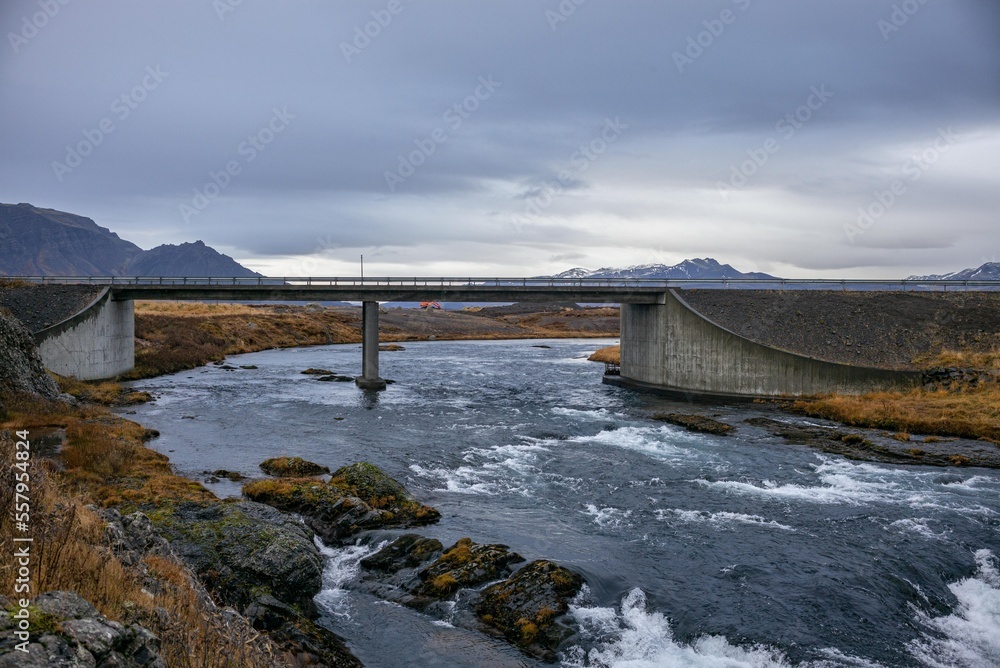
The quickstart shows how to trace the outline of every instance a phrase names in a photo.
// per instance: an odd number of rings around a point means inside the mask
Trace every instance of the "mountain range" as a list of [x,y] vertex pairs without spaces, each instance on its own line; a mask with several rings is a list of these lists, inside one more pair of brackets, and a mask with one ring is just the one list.
[[574,268],[556,275],[552,278],[655,279],[773,279],[777,277],[758,272],[741,272],[728,264],[722,264],[711,258],[685,260],[677,265],[650,264],[633,266],[625,268],[615,268],[607,267],[591,271],[583,268]]
[[150,250],[145,250],[85,217],[26,204],[0,204],[0,275],[15,276],[125,276],[256,277],[261,275],[199,241],[177,245],[162,245]]
[[906,280],[996,280],[1000,280],[1000,262],[988,262],[977,268],[971,268],[947,274],[938,275],[916,276],[911,276]]
[[[129,276],[256,277],[260,275],[200,241],[175,245],[165,244],[147,251],[86,217],[27,204],[0,204],[0,276]],[[762,272],[744,272],[710,258],[684,260],[676,265],[648,264],[623,268],[607,267],[595,270],[574,268],[547,278],[659,279],[773,279],[777,278]],[[911,276],[907,280],[1000,280],[1000,262],[988,262],[979,267],[941,275]]]

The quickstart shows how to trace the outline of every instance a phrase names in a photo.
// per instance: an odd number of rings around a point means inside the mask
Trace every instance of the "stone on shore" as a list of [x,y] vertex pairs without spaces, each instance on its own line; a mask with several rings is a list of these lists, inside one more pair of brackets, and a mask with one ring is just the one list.
[[159,654],[160,641],[152,632],[137,624],[124,625],[107,619],[89,602],[72,591],[52,591],[37,596],[31,602],[31,631],[26,653],[14,648],[21,640],[14,636],[16,623],[6,612],[16,607],[11,599],[0,598],[0,668],[74,668],[86,666],[133,668],[166,668],[167,664]]
[[322,587],[322,559],[309,531],[292,516],[265,505],[246,501],[202,504],[189,502],[150,513],[150,518],[158,533],[169,541],[174,552],[193,569],[204,584],[223,603],[242,610],[261,594],[269,594],[310,617],[316,612],[312,598]]

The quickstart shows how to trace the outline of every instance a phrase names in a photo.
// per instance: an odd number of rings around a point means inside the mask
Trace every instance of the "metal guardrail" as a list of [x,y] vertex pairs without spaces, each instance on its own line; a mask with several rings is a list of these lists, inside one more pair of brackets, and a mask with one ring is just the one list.
[[863,290],[920,291],[932,290],[949,291],[1000,290],[1000,280],[936,280],[824,279],[636,279],[528,277],[524,278],[442,277],[257,277],[247,278],[225,277],[161,277],[115,276],[76,277],[66,276],[23,276],[2,278],[44,284],[60,284],[114,286],[261,287],[347,287],[396,288],[429,287],[433,288],[454,287],[515,288],[519,287],[580,288],[663,288],[749,289],[805,290],[814,289],[853,291]]

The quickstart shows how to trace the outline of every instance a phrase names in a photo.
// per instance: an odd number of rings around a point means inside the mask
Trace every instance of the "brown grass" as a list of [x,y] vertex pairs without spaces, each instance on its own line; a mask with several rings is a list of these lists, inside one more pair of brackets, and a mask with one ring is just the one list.
[[360,331],[348,313],[328,310],[316,312],[279,306],[269,307],[250,307],[245,305],[160,302],[138,302],[135,311],[136,365],[132,371],[124,375],[124,379],[139,379],[191,369],[232,355],[276,348],[356,342],[360,341]]
[[[235,628],[216,611],[206,607],[200,600],[191,574],[181,563],[160,556],[146,559],[148,574],[159,582],[155,596],[145,589],[142,570],[125,564],[108,548],[104,520],[86,506],[94,499],[73,492],[73,485],[65,484],[74,478],[74,468],[61,473],[56,462],[36,456],[29,465],[32,551],[31,571],[32,597],[44,591],[72,590],[91,602],[107,618],[127,624],[140,623],[161,639],[161,653],[170,666],[212,668],[254,668],[273,665],[274,648],[249,627]],[[73,414],[51,407],[44,410],[46,422],[62,422],[73,428],[77,449],[86,431],[86,414]],[[14,537],[25,535],[16,530],[12,513],[0,513],[0,545],[10,546]],[[0,464],[8,472],[15,456],[15,443],[8,432],[0,432]],[[12,475],[0,476],[0,507],[13,508],[15,485]],[[0,562],[5,591],[13,591],[14,563],[9,559]],[[5,429],[24,429],[38,420],[15,412],[11,421],[1,426]],[[124,437],[125,432],[105,443],[105,451],[90,442],[88,453],[95,456],[115,455],[113,441]],[[110,464],[91,464],[92,475],[103,466],[111,473],[128,467],[120,461]],[[133,454],[140,447],[133,438],[128,446]]]
[[135,391],[125,387],[120,383],[112,381],[82,381],[75,378],[62,376],[49,372],[58,384],[60,392],[69,394],[81,400],[106,406],[129,406],[147,402],[152,399],[152,395],[144,391]]
[[922,356],[913,361],[921,368],[946,367],[952,367],[982,370],[1000,371],[1000,350],[984,352],[946,350],[932,355]]
[[1000,385],[994,384],[957,392],[914,390],[906,392],[881,392],[857,396],[835,395],[822,397],[815,401],[794,403],[794,408],[803,414],[834,420],[852,426],[883,429],[908,434],[920,434],[990,440],[1000,444]]
[[600,349],[593,354],[587,359],[590,361],[608,363],[620,364],[620,345],[615,345]]

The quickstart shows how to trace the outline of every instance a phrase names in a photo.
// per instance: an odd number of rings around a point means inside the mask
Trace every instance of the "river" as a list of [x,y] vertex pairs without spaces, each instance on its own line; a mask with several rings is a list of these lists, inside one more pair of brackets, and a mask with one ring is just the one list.
[[[1000,666],[1000,472],[986,469],[906,467],[860,463],[785,443],[741,421],[752,415],[801,420],[761,406],[714,407],[710,412],[738,427],[733,436],[699,435],[648,418],[655,411],[692,409],[667,400],[601,385],[601,367],[584,359],[605,340],[407,342],[405,351],[381,353],[382,374],[397,382],[380,395],[364,395],[350,383],[322,383],[299,372],[312,366],[354,375],[360,364],[359,345],[346,345],[269,351],[230,358],[228,364],[258,367],[229,371],[213,366],[135,383],[158,398],[129,417],[162,432],[151,446],[169,455],[179,473],[204,481],[203,471],[225,468],[258,478],[260,460],[292,454],[332,467],[369,460],[406,485],[418,499],[441,510],[442,522],[419,531],[448,545],[466,535],[478,542],[507,544],[527,559],[549,558],[582,573],[589,585],[570,611],[580,634],[561,654],[562,667],[643,668],[657,666]],[[325,590],[317,597],[326,622],[372,668],[415,666],[541,666],[500,641],[350,590],[359,559],[373,548],[357,546],[336,550],[326,548]],[[206,485],[220,496],[239,495],[239,485],[225,481]]]

